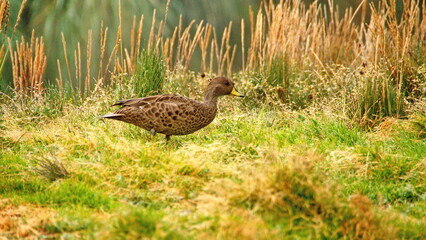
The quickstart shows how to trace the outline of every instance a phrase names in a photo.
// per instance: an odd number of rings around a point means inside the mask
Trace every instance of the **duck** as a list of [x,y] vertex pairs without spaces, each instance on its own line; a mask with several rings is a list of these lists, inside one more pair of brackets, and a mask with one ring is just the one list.
[[121,106],[114,112],[99,117],[105,119],[111,119],[120,121],[135,125],[150,132],[153,135],[157,133],[164,134],[167,142],[172,135],[185,135],[190,134],[209,125],[215,118],[217,110],[218,97],[229,95],[244,97],[244,95],[239,93],[234,87],[235,83],[228,78],[221,76],[210,80],[205,91],[204,98],[202,102],[197,101],[177,94],[164,94],[118,101],[111,106]]

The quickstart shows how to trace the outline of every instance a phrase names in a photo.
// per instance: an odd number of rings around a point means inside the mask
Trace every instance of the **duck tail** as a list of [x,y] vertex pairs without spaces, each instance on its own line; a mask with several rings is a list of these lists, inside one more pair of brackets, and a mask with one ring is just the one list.
[[102,115],[104,116],[99,116],[99,118],[105,118],[114,119],[118,119],[124,116],[124,114],[108,113],[110,114]]

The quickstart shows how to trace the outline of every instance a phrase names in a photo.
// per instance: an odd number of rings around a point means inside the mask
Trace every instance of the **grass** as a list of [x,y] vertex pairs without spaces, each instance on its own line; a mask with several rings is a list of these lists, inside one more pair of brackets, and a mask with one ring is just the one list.
[[[277,239],[292,237],[338,239],[342,238],[385,239],[391,238],[412,239],[424,239],[426,186],[424,182],[426,143],[417,133],[418,118],[407,120],[392,119],[391,124],[374,132],[366,132],[359,128],[350,126],[336,114],[330,115],[317,110],[313,113],[312,109],[283,112],[264,107],[257,110],[246,110],[238,99],[221,99],[221,112],[212,124],[192,135],[175,137],[167,144],[164,139],[123,123],[97,120],[95,116],[107,111],[108,94],[79,106],[68,104],[60,117],[44,116],[37,120],[23,117],[18,107],[12,112],[13,105],[6,106],[2,124],[0,197],[9,201],[1,208],[13,211],[25,206],[24,217],[40,236],[59,237],[74,236],[94,238],[201,238],[246,238]],[[50,181],[30,169],[40,160],[54,155],[70,173],[67,178]],[[19,227],[12,224],[8,228],[1,224],[4,237],[23,237]],[[33,212],[41,211],[50,216],[48,222],[34,217]],[[3,221],[17,221],[11,215]]]
[[[87,41],[83,44],[73,42],[69,32],[62,33],[60,56],[54,67],[56,84],[49,83],[44,76],[46,63],[53,60],[43,52],[52,48],[33,32],[31,41],[21,38],[21,42],[4,41],[2,47],[11,53],[14,84],[8,92],[0,94],[0,238],[197,239],[425,239],[426,201],[425,83],[424,10],[414,1],[404,0],[404,13],[397,18],[395,3],[386,1],[370,6],[371,20],[360,25],[353,24],[353,19],[360,16],[364,20],[368,5],[363,0],[355,10],[347,9],[341,18],[333,6],[325,7],[317,3],[307,6],[296,0],[277,3],[264,1],[257,13],[250,9],[249,19],[240,21],[241,46],[231,44],[232,22],[220,31],[202,20],[184,24],[181,17],[174,31],[167,31],[167,7],[162,21],[153,21],[146,41],[142,40],[144,17],[133,17],[131,30],[125,24],[130,18],[122,14],[121,5],[117,5],[118,27],[109,31],[117,34],[111,39],[107,25],[101,25],[98,35],[87,29]],[[178,93],[198,100],[210,77],[225,74],[235,79],[237,88],[248,97],[241,99],[225,97],[220,100],[219,114],[211,125],[191,135],[172,137],[170,142],[123,122],[99,120],[98,116],[112,111],[111,104],[117,100],[159,93]],[[241,51],[241,71],[232,75],[237,51]],[[199,53],[202,74],[190,71]],[[9,13],[9,1],[3,1],[2,12]],[[47,64],[46,71],[53,75],[52,65]],[[127,49],[123,40],[131,42]],[[2,55],[2,63],[10,60]]]
[[144,96],[153,95],[161,93],[164,84],[165,72],[165,64],[161,56],[157,56],[155,52],[151,51],[151,52],[144,49],[141,54],[140,58],[136,67],[135,74],[133,75],[129,85],[134,89],[135,96]]

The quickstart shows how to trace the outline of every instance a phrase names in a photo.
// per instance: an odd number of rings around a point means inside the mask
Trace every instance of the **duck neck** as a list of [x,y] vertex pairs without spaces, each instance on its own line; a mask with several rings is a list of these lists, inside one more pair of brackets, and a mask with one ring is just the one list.
[[211,105],[216,105],[217,103],[218,96],[217,96],[212,92],[214,91],[207,91],[205,94],[204,100],[202,101],[206,104]]

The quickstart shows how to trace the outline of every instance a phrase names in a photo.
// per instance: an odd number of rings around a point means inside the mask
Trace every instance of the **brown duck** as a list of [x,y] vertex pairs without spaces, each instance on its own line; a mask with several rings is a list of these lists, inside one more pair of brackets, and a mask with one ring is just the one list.
[[112,113],[100,117],[103,118],[113,119],[133,124],[144,129],[149,131],[154,134],[157,133],[165,134],[167,141],[173,135],[184,135],[192,133],[206,126],[214,120],[217,110],[217,98],[224,95],[233,95],[243,97],[245,96],[236,91],[233,82],[227,78],[223,77],[216,77],[209,82],[205,94],[203,102],[199,102],[176,94],[167,94],[124,100],[116,102],[113,106],[121,106],[121,108]]

